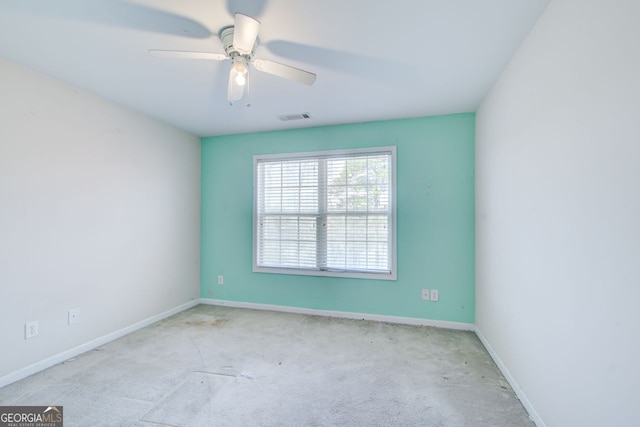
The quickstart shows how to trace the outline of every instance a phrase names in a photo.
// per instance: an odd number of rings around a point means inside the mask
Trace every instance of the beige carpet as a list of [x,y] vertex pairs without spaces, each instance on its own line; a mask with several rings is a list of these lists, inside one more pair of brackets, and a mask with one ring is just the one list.
[[533,426],[526,412],[474,333],[432,328],[200,305],[73,359],[0,389],[0,405],[60,405],[64,407],[64,426],[459,426]]

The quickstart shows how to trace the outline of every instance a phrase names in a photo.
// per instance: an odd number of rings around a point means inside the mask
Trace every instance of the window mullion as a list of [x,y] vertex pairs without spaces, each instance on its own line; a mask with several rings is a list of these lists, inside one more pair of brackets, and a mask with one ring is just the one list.
[[298,168],[298,179],[297,184],[298,182],[297,193],[297,200],[298,204],[297,209],[298,216],[296,221],[296,225],[297,231],[296,229],[297,241],[297,251],[296,255],[297,259],[297,265],[300,265],[301,257],[301,250],[300,233],[301,229],[300,224],[300,214],[302,206],[303,201],[302,200],[302,167],[300,162],[297,166]]
[[[279,209],[280,213],[283,213],[284,201],[284,168],[282,162],[280,165],[280,180]],[[282,236],[283,232],[282,231],[282,217],[280,216],[278,220],[279,224],[278,231],[279,249],[278,247],[279,257],[279,263],[283,265],[283,257],[284,259],[282,244],[282,240],[283,240]]]
[[365,185],[365,194],[366,200],[365,204],[366,208],[365,233],[365,252],[366,256],[365,263],[366,267],[369,268],[369,251],[370,247],[369,232],[369,223],[370,219],[369,212],[370,214],[369,199],[370,201],[369,193],[370,189],[369,180],[369,157],[366,157],[365,166],[365,174],[366,178]]
[[326,269],[327,261],[327,163],[326,159],[318,159],[318,179],[317,186],[318,214],[316,222],[316,251],[317,267],[321,270]]

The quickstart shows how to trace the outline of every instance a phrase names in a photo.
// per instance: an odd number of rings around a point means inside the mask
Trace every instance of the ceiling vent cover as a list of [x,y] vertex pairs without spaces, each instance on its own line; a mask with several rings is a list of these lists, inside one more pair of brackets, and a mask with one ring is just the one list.
[[309,113],[305,111],[305,113],[280,115],[276,116],[282,121],[288,121],[295,120],[310,119],[311,117]]

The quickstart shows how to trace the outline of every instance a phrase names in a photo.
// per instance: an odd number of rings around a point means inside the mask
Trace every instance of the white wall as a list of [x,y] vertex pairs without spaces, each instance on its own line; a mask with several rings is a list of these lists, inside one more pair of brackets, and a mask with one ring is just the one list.
[[476,208],[477,252],[477,325],[480,332],[515,381],[539,425],[556,426],[637,426],[640,378],[640,27],[640,3],[636,0],[553,0],[532,32],[477,112]]
[[[196,137],[105,101],[93,95],[4,61],[0,61],[0,341],[0,378],[31,365],[198,298],[199,283],[200,140]],[[24,340],[24,322],[39,320],[40,336]],[[67,311],[79,307],[81,323],[67,326]]]

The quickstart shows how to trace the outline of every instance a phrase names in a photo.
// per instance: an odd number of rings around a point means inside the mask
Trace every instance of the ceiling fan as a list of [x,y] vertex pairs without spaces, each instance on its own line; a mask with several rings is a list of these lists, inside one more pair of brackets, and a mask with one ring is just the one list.
[[236,12],[234,25],[226,26],[221,29],[218,35],[223,44],[225,53],[200,52],[150,49],[149,54],[153,56],[162,57],[216,60],[220,61],[228,59],[232,61],[229,77],[227,96],[229,103],[233,104],[243,99],[247,90],[249,73],[248,64],[253,64],[254,68],[260,71],[311,86],[315,82],[316,74],[287,65],[264,59],[252,59],[257,40],[258,33],[261,23],[255,19]]

